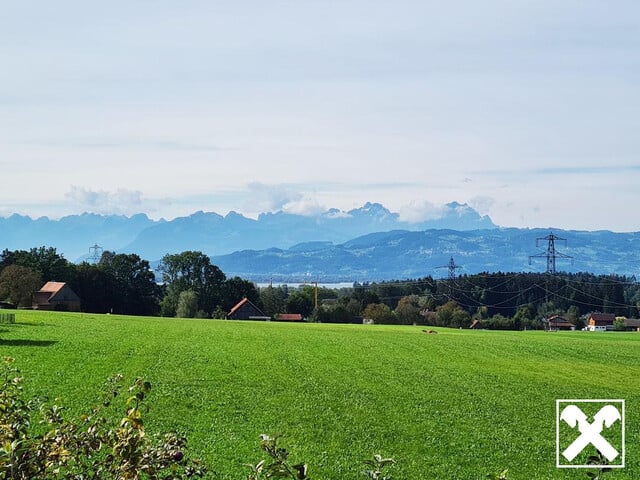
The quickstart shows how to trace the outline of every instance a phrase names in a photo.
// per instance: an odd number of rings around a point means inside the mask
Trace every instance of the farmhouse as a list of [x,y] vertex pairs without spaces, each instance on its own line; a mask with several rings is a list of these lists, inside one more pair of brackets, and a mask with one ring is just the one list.
[[615,315],[606,313],[591,313],[587,320],[587,327],[589,331],[600,331],[613,330],[614,328]]
[[49,281],[39,291],[34,294],[33,309],[44,310],[80,311],[81,305],[80,297],[64,282],[57,282]]
[[249,300],[245,297],[232,308],[226,316],[227,319],[238,320],[269,320],[270,318]]
[[575,330],[575,324],[564,318],[558,315],[555,315],[550,317],[544,321],[546,328],[549,331],[571,330]]
[[627,331],[636,331],[640,332],[640,319],[630,318],[626,318],[622,321],[624,321],[624,330]]

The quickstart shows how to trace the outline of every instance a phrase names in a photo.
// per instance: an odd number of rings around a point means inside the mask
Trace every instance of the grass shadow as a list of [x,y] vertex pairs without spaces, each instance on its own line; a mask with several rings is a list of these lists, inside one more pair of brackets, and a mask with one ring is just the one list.
[[0,339],[0,346],[23,346],[42,347],[46,347],[51,346],[57,343],[57,341],[41,340],[16,339]]
[[9,325],[11,325],[32,327],[51,326],[55,326],[52,324],[41,322],[35,323],[31,322],[17,321],[14,323]]

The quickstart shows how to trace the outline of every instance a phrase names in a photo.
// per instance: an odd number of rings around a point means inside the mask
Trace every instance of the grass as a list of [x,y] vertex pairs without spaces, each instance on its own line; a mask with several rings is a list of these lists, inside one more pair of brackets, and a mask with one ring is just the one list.
[[586,479],[584,472],[555,468],[555,400],[563,398],[622,398],[626,400],[626,468],[607,475],[611,479],[640,478],[640,361],[640,334],[569,332],[497,332],[439,329],[437,335],[424,334],[421,327],[337,325],[168,319],[18,311],[15,325],[0,325],[0,355],[14,356],[25,377],[28,394],[56,397],[74,413],[84,412],[100,395],[103,383],[114,373],[124,373],[130,380],[140,375],[153,383],[147,427],[150,431],[176,429],[187,432],[191,452],[206,459],[221,479],[240,479],[249,471],[242,465],[262,458],[257,441],[260,433],[279,434],[293,461],[307,461],[313,479],[361,479],[361,461],[377,453],[397,459],[392,471],[395,479],[479,479],[508,467],[511,479]]

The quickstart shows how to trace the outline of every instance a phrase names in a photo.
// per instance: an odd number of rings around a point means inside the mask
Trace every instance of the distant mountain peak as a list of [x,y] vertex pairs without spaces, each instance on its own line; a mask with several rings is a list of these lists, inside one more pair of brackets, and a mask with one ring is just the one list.
[[367,202],[362,207],[350,210],[348,214],[354,217],[362,217],[373,218],[377,220],[387,220],[394,221],[399,218],[399,214],[393,213],[381,204],[377,203]]

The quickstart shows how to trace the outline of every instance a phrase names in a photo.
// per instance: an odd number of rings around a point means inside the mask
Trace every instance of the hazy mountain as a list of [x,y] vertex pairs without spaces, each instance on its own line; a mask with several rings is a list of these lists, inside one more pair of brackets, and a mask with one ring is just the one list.
[[110,246],[123,246],[133,241],[140,232],[151,226],[164,223],[164,221],[153,221],[143,214],[134,215],[130,217],[114,215],[107,216],[94,214],[84,213],[85,214],[66,216],[54,221],[44,216],[34,220],[27,216],[13,215],[7,218],[0,217],[0,249],[16,250],[42,246],[49,246],[56,247],[59,253],[63,253],[65,257],[73,261],[89,254],[90,247],[97,243],[105,248],[116,248]]
[[150,227],[141,232],[134,241],[123,247],[126,252],[143,252],[146,258],[158,259],[167,253],[174,253],[189,249],[202,251],[210,255],[220,255],[246,249],[289,248],[299,243],[321,241],[325,242],[342,243],[352,238],[370,233],[397,229],[418,230],[429,228],[453,228],[461,230],[496,228],[489,217],[480,215],[469,206],[453,202],[447,205],[439,218],[412,224],[401,221],[398,214],[390,211],[379,203],[368,203],[359,208],[347,211],[331,209],[319,215],[306,216],[281,212],[260,214],[254,221],[233,211],[224,217],[217,214],[200,212]]
[[221,255],[244,249],[260,250],[273,247],[286,249],[300,243],[318,241],[340,243],[365,234],[396,229],[421,230],[428,228],[452,228],[463,230],[495,227],[489,217],[480,215],[469,206],[453,202],[445,206],[438,218],[411,224],[400,220],[400,216],[377,203],[368,203],[359,208],[347,211],[332,209],[318,215],[306,216],[281,212],[261,214],[257,219],[251,219],[233,211],[224,216],[211,212],[199,212],[169,221],[153,221],[143,214],[130,217],[87,214],[65,217],[59,220],[51,220],[45,217],[34,219],[17,215],[0,219],[0,249],[26,249],[37,246],[53,246],[68,259],[75,261],[88,256],[90,247],[96,243],[105,249],[122,253],[136,253],[145,259],[156,260],[168,253],[176,253],[186,250],[199,250],[209,255]]
[[[536,240],[550,234],[546,229],[499,228],[467,205],[450,202],[437,219],[410,224],[402,221],[399,216],[378,203],[368,203],[359,208],[347,211],[332,209],[313,217],[280,212],[262,214],[255,220],[234,212],[225,215],[201,212],[169,221],[155,221],[142,214],[131,217],[88,214],[69,216],[54,221],[45,217],[34,219],[17,215],[0,219],[0,249],[18,250],[39,246],[53,246],[69,260],[78,260],[88,256],[90,247],[96,243],[105,249],[123,253],[135,253],[153,262],[168,253],[177,253],[186,250],[200,250],[209,255],[226,274],[267,281],[272,278],[285,280],[366,281],[427,276],[446,276],[449,259],[454,257],[458,274],[501,271],[546,271],[546,260],[543,255],[528,263],[531,255],[544,254],[545,242],[536,247]],[[613,273],[635,275],[640,259],[640,233],[559,231],[554,232],[568,241],[556,243],[556,249],[574,260],[558,258],[556,269],[569,272],[585,271],[601,274]]]
[[[431,230],[413,232],[399,230],[365,235],[340,244],[317,242],[301,244],[288,249],[247,250],[212,258],[214,262],[228,275],[238,275],[257,281],[334,281],[371,281],[387,279],[417,278],[426,276],[447,277],[450,257],[454,259],[457,275],[502,271],[546,271],[546,250],[548,243],[544,240],[536,248],[536,239],[546,237],[551,231],[543,229],[487,229],[471,231]],[[640,261],[640,233],[627,233],[572,231],[553,231],[568,242],[555,242],[556,252],[573,258],[557,258],[556,271],[635,275]],[[539,254],[543,256],[532,258],[529,264],[530,256]]]

